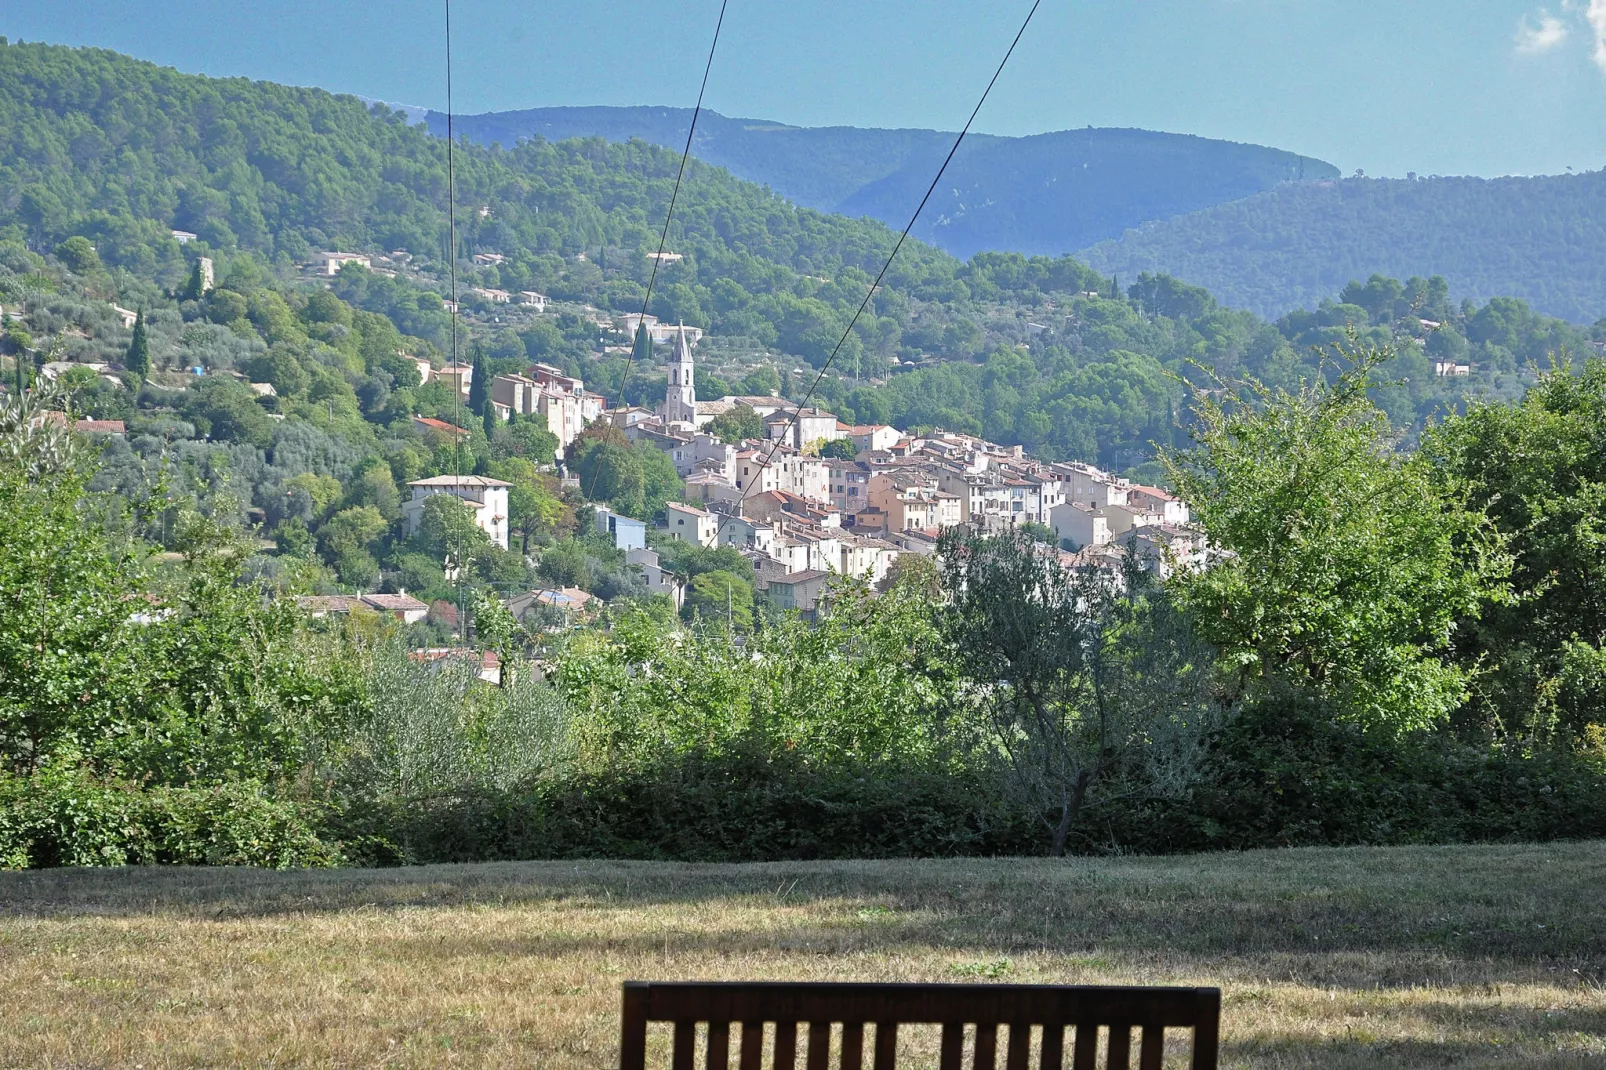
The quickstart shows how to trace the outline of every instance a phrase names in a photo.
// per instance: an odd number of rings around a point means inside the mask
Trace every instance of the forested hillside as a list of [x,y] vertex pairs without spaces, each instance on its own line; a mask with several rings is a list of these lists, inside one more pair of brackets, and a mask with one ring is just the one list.
[[[445,348],[445,145],[391,111],[310,89],[189,76],[103,51],[14,44],[0,48],[0,238],[51,256],[11,255],[10,294],[39,306],[34,324],[71,352],[114,354],[126,336],[81,300],[98,295],[149,309],[156,366],[239,371],[271,349],[284,406],[344,395],[364,437],[434,404],[385,367],[383,336],[425,355]],[[820,400],[844,419],[969,430],[1055,458],[1076,457],[1124,467],[1152,458],[1155,445],[1184,440],[1180,383],[1204,369],[1289,385],[1316,366],[1312,346],[1335,342],[1350,327],[1402,347],[1399,383],[1385,390],[1389,413],[1408,428],[1473,392],[1513,398],[1524,390],[1523,364],[1564,346],[1579,353],[1590,339],[1509,299],[1463,308],[1436,278],[1333,285],[1326,308],[1273,323],[1219,305],[1209,292],[1159,276],[1106,277],[1071,259],[984,252],[963,263],[923,243],[909,243],[821,386]],[[710,331],[700,356],[701,390],[802,391],[807,369],[824,364],[895,235],[881,224],[804,210],[712,166],[693,164],[680,200],[669,247],[684,258],[659,271],[651,311]],[[571,309],[638,310],[678,159],[665,149],[595,139],[464,148],[459,157],[459,273],[464,288],[541,289]],[[467,294],[467,341],[507,368],[545,359],[617,397],[624,360],[604,347],[621,342],[578,313],[520,318]],[[341,308],[315,306],[294,262],[321,246],[397,254],[390,272],[345,271],[331,283]],[[186,306],[181,294],[198,253],[218,260],[220,291]],[[623,390],[632,402],[662,397],[662,380],[649,362]],[[1433,359],[1467,363],[1466,377],[1436,377]],[[198,235],[181,248],[172,227]],[[202,332],[195,320],[238,329]]]
[[1350,280],[1380,273],[1396,277],[1442,275],[1449,281],[1453,298],[1482,301],[1500,295],[1523,298],[1542,313],[1585,324],[1606,315],[1606,171],[1581,174],[1490,179],[1436,177],[1412,181],[1354,178],[1341,181],[1281,186],[1247,198],[1141,227],[1078,254],[1099,271],[1129,277],[1145,271],[1168,273],[1208,288],[1225,303],[1274,317],[1292,308],[1313,306]]
[[[1270,148],[1144,130],[1088,129],[1017,138],[972,134],[965,141],[914,233],[962,259],[991,248],[1054,256],[1120,234],[1127,228],[1247,196],[1288,181],[1337,178],[1338,170],[1326,162]],[[749,181],[763,183],[798,204],[855,217],[867,216],[901,228],[952,144],[954,134],[928,130],[795,127],[767,120],[730,118],[705,110],[699,120],[692,153]],[[482,143],[509,146],[537,134],[549,140],[588,136],[623,142],[633,137],[680,150],[684,145],[692,111],[678,108],[562,107],[457,117],[456,131]],[[428,113],[430,130],[444,137],[445,114]]]

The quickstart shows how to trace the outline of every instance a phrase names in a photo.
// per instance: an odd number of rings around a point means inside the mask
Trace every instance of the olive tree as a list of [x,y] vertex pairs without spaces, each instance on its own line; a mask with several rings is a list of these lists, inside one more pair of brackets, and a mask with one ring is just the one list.
[[1187,788],[1204,739],[1219,715],[1210,690],[1211,651],[1194,639],[1186,623],[1131,555],[1118,571],[1087,567],[1019,531],[989,537],[954,528],[940,543],[947,637],[962,674],[971,682],[969,697],[986,713],[996,745],[1027,805],[1050,830],[1052,853],[1063,856],[1076,826],[1098,805],[1136,794],[1176,794]]

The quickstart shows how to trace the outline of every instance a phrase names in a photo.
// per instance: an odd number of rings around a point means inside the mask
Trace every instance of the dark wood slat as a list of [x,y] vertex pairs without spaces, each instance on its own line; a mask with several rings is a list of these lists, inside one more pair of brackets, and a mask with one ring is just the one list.
[[828,1070],[831,1024],[827,1022],[814,1021],[810,1023],[808,1038],[808,1049],[806,1057],[806,1070]]
[[1131,1025],[1124,1023],[1117,1023],[1110,1026],[1107,1050],[1107,1070],[1130,1070]]
[[729,1053],[730,1023],[726,1021],[710,1021],[708,1028],[708,1039],[706,1063],[707,1070],[729,1070]]
[[1095,1070],[1099,1035],[1099,1027],[1097,1022],[1083,1020],[1076,1023],[1074,1043],[1075,1044],[1072,1064],[1073,1070]]
[[774,1046],[773,1070],[795,1070],[797,1039],[797,1023],[790,1021],[776,1022]]
[[672,1044],[672,1070],[693,1070],[697,1022],[691,1021],[676,1021],[674,1025],[674,1034]]
[[898,1022],[878,1022],[876,1025],[873,1070],[895,1070],[897,1057],[897,1044]]
[[1065,1028],[1061,1023],[1050,1022],[1043,1025],[1041,1049],[1040,1070],[1063,1070],[1063,1048]]
[[996,1063],[997,1023],[978,1023],[976,1027],[976,1036],[973,1066],[975,1070],[997,1070]]
[[648,1017],[648,986],[638,983],[629,983],[624,986],[622,992],[620,1060],[621,1070],[645,1070],[645,1046]]
[[841,1070],[862,1070],[863,1058],[863,1022],[847,1022],[843,1024],[841,1054]]
[[763,1022],[743,1022],[741,1036],[741,1050],[738,1063],[740,1070],[761,1070],[764,1026]]
[[1010,1023],[1008,1035],[1008,1046],[1005,1063],[1006,1070],[1028,1070],[1031,1038],[1031,1025],[1027,1023]]
[[1220,989],[1197,989],[1196,994],[1196,1007],[1192,1059],[1192,1070],[1218,1070],[1218,1037],[1220,1010]]
[[1165,1044],[1164,1027],[1145,1024],[1141,1033],[1139,1066],[1141,1070],[1162,1070]]
[[1040,1022],[1047,1020],[1144,1021],[1191,1028],[1199,1011],[1198,990],[1189,988],[1139,988],[1088,986],[858,984],[740,983],[675,982],[649,985],[650,1020],[698,1019],[735,1021],[791,1019],[797,1021],[883,1021],[938,1023],[951,1021]]
[[959,1022],[944,1023],[942,1029],[939,1070],[961,1070],[964,1024]]

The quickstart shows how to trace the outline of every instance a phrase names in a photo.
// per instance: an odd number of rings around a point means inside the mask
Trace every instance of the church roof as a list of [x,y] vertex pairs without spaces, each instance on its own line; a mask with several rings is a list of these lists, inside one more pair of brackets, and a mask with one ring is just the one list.
[[673,355],[676,362],[683,362],[690,363],[693,359],[691,355],[690,348],[686,340],[686,334],[683,323],[675,334]]

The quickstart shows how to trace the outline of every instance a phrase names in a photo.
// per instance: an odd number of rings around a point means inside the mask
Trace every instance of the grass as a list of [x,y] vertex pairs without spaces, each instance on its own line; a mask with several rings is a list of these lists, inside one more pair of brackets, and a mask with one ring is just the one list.
[[0,1067],[519,1066],[602,1069],[616,1065],[618,985],[624,978],[954,980],[1222,985],[1225,1067],[1606,1067],[1606,842],[1536,846],[1299,850],[1170,858],[853,862],[720,866],[636,863],[524,863],[280,874],[232,869],[61,871],[0,875]]

